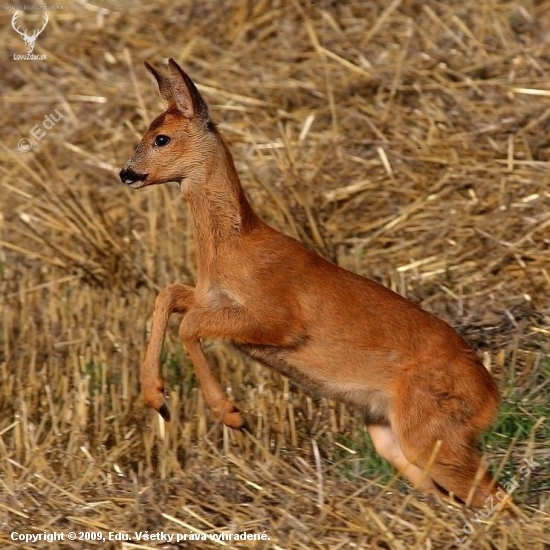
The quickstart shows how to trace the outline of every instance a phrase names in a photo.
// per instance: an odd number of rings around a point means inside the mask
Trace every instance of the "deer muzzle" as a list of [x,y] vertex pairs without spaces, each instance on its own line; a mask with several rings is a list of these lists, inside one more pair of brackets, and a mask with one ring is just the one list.
[[142,183],[147,179],[148,174],[141,174],[136,172],[130,168],[124,168],[120,171],[119,176],[123,183],[132,187],[137,187],[137,183]]

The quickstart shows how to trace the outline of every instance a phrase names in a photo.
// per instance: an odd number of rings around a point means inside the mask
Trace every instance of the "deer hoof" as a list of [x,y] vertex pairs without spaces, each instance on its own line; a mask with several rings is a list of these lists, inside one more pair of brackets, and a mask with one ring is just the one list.
[[234,406],[233,406],[232,410],[224,414],[222,421],[226,426],[235,430],[242,430],[246,428],[245,421],[242,416],[239,410]]
[[162,384],[156,384],[156,385],[143,388],[143,391],[145,402],[159,413],[165,421],[169,422],[171,417],[169,408],[167,404]]
[[171,418],[169,407],[164,403],[163,403],[158,410],[158,412],[166,422],[169,422]]

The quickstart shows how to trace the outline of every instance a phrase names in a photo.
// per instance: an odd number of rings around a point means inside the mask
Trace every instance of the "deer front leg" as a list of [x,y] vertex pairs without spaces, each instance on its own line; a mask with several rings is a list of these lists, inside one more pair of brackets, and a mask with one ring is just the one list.
[[180,328],[180,336],[186,348],[188,354],[193,364],[202,389],[205,400],[208,406],[213,412],[217,419],[227,426],[233,429],[240,430],[244,427],[244,421],[238,409],[222,389],[218,381],[215,377],[208,362],[201,345],[200,340],[189,338],[185,332],[185,327],[181,328],[184,324],[183,320]]
[[229,427],[240,430],[243,426],[243,419],[235,405],[227,398],[213,374],[200,342],[201,338],[212,337],[245,344],[263,344],[283,347],[292,345],[300,340],[304,333],[301,322],[289,312],[283,321],[272,321],[272,325],[268,322],[261,324],[254,317],[238,306],[220,308],[198,308],[189,310],[180,324],[179,334],[193,363],[200,382],[206,403],[220,420]]
[[170,421],[170,412],[165,400],[164,386],[160,370],[160,361],[163,343],[170,315],[174,312],[185,313],[193,303],[194,288],[184,284],[174,283],[161,290],[156,298],[151,333],[144,361],[141,370],[140,378],[142,390],[146,403],[159,412],[166,421]]

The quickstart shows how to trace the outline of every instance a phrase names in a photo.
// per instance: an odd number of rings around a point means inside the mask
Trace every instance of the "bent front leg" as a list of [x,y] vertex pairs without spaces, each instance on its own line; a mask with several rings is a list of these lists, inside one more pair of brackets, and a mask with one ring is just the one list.
[[170,315],[174,312],[185,313],[193,302],[194,288],[184,284],[174,283],[161,290],[156,298],[151,333],[144,361],[141,370],[140,378],[142,390],[146,403],[156,410],[166,421],[170,421],[170,412],[165,400],[164,386],[160,370],[160,360],[165,335]]
[[302,326],[290,313],[284,320],[262,325],[239,305],[222,308],[199,308],[189,310],[181,322],[179,334],[193,363],[200,382],[206,403],[220,420],[229,427],[236,429],[241,429],[243,425],[243,420],[237,408],[228,398],[215,377],[204,353],[200,342],[201,338],[212,337],[245,344],[261,344],[284,347],[293,345],[303,337],[305,331],[295,329]]
[[244,421],[238,409],[228,397],[221,387],[220,383],[216,378],[204,353],[200,340],[188,338],[185,332],[185,328],[181,328],[184,324],[183,320],[180,328],[180,336],[186,348],[188,354],[193,364],[202,389],[205,400],[208,406],[212,411],[218,420],[227,426],[233,429],[240,430],[244,427]]

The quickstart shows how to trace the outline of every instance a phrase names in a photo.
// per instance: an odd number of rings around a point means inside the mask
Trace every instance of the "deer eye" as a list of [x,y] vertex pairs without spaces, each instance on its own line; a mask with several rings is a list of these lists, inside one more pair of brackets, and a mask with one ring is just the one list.
[[167,145],[170,141],[170,137],[160,134],[162,135],[159,135],[155,138],[154,145],[160,147]]

